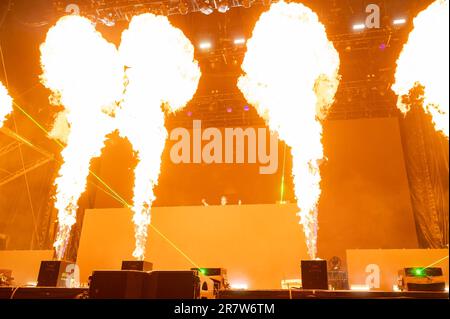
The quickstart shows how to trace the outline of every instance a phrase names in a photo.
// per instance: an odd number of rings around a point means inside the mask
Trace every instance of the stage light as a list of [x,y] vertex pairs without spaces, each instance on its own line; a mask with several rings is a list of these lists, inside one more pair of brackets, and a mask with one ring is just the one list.
[[364,30],[365,28],[365,24],[357,24],[353,25],[353,30],[357,31],[360,30]]
[[226,109],[227,113],[232,113],[233,111],[234,110],[230,107],[229,107]]
[[221,13],[226,13],[230,8],[228,1],[229,0],[217,0],[217,10]]
[[370,289],[371,288],[367,285],[351,285],[350,289],[353,291],[369,291]]
[[393,22],[394,25],[402,25],[406,23],[406,19],[402,18],[398,19],[395,19]]
[[231,289],[236,290],[248,290],[248,285],[245,283],[234,283],[230,285]]
[[413,274],[418,277],[421,277],[425,275],[425,269],[423,268],[417,268],[413,269]]
[[201,0],[199,4],[200,9],[200,13],[201,12],[206,15],[209,15],[214,12],[214,7],[212,3],[213,0]]
[[204,41],[200,43],[199,48],[202,50],[208,50],[212,48],[212,46],[211,42],[207,41]]
[[250,8],[252,4],[252,0],[242,0],[242,6],[245,8]]
[[247,104],[245,107],[244,105],[244,111],[246,112],[250,110],[250,108]]
[[180,14],[183,15],[187,15],[185,14],[189,13],[189,8],[188,4],[186,0],[180,0],[179,2],[178,9]]
[[246,43],[246,39],[244,38],[237,38],[234,40],[234,44],[237,45],[242,45]]

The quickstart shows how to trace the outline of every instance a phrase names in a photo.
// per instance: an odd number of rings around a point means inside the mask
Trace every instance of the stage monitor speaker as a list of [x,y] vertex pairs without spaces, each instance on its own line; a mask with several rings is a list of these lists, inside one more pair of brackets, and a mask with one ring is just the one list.
[[143,298],[143,288],[145,283],[149,276],[150,273],[138,271],[94,271],[90,280],[89,297],[92,299],[139,299]]
[[146,272],[152,271],[153,268],[153,264],[151,262],[143,261],[122,261],[122,265],[121,269],[124,270],[147,271]]
[[200,280],[199,275],[197,271],[152,271],[146,281],[144,288],[144,297],[150,299],[197,299],[201,297]]
[[326,260],[307,260],[305,261],[301,261],[301,266],[302,288],[305,289],[329,290],[328,283],[327,264]]
[[68,268],[69,265],[73,265],[73,262],[63,261],[59,261],[53,260],[55,261],[42,261],[40,267],[37,283],[37,287],[62,287],[67,288],[67,279],[69,275]]

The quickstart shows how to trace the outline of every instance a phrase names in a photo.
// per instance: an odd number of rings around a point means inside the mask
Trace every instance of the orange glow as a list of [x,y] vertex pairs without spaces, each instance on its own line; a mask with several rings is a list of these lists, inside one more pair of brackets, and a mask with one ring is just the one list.
[[129,140],[136,152],[139,162],[135,170],[135,176],[133,204],[136,245],[133,255],[136,259],[144,260],[148,228],[151,221],[151,207],[155,199],[154,188],[158,183],[160,172],[161,158],[168,135],[165,125],[164,111],[161,104],[170,112],[174,112],[185,106],[192,98],[197,89],[200,77],[200,70],[198,64],[194,59],[194,47],[180,30],[171,25],[167,17],[150,14],[144,14],[133,18],[128,28],[123,34],[119,51],[123,62],[127,68],[126,75],[128,81],[124,98],[117,113],[117,124],[121,135]]
[[338,72],[340,63],[339,56],[332,43],[328,40],[325,28],[313,11],[302,4],[281,2],[272,5],[269,11],[262,14],[254,29],[252,37],[247,44],[248,50],[241,69],[246,73],[239,79],[238,86],[246,98],[266,120],[271,130],[278,132],[279,136],[291,147],[293,159],[293,178],[295,186],[295,193],[299,209],[300,222],[303,226],[309,254],[312,259],[316,258],[317,248],[318,215],[317,206],[321,193],[320,163],[324,158],[322,142],[322,129],[321,120],[325,118],[332,103],[339,84]]
[[[69,240],[72,226],[76,223],[77,202],[86,188],[87,178],[91,159],[100,155],[107,135],[114,129],[111,115],[115,107],[115,102],[120,99],[123,91],[124,71],[117,50],[114,45],[109,43],[96,31],[94,26],[88,19],[77,16],[68,16],[60,19],[56,25],[49,30],[46,40],[41,46],[41,62],[43,70],[42,83],[53,92],[51,103],[58,105],[64,105],[65,111],[58,116],[53,132],[55,136],[65,135],[67,146],[62,152],[63,163],[55,183],[57,189],[55,206],[58,211],[58,233],[54,245],[58,259],[64,258],[65,250]],[[55,133],[61,123],[68,123],[62,126],[66,129],[64,134]]]
[[6,119],[7,115],[11,113],[12,111],[12,99],[9,95],[6,88],[4,86],[0,81],[0,128],[2,127],[4,122]]
[[436,130],[442,132],[448,139],[449,133],[449,37],[449,5],[447,0],[437,0],[414,19],[414,29],[410,34],[409,39],[402,52],[397,62],[397,69],[395,77],[396,81],[392,88],[399,97],[398,102],[398,107],[404,114],[409,111],[410,106],[403,103],[402,99],[410,93],[408,92],[417,85],[422,85],[424,88],[424,97],[423,107],[432,117]]

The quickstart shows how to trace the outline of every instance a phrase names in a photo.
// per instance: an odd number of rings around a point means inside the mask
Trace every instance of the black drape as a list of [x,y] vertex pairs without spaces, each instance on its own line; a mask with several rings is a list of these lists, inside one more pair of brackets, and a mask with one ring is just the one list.
[[421,105],[421,101],[415,101],[412,105],[411,110],[404,118],[400,119],[400,123],[405,162],[408,175],[408,179],[419,244],[423,248],[443,248],[448,246],[449,234],[449,160],[449,140],[441,133],[436,131],[430,115],[426,114]]

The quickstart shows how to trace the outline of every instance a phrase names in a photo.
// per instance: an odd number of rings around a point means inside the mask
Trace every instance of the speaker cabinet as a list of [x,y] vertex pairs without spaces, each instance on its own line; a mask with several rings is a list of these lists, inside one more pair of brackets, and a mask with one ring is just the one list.
[[308,260],[304,261],[301,261],[301,265],[302,287],[303,289],[307,289],[328,290],[328,283],[327,264],[326,260]]
[[149,275],[147,272],[133,271],[94,271],[91,277],[89,292],[89,297],[92,299],[139,299],[143,297],[143,290],[144,284]]
[[58,261],[42,261],[40,267],[37,283],[37,287],[61,287],[65,288],[69,286],[67,282],[68,276],[69,278],[68,266],[73,264],[72,262],[64,261]]
[[144,288],[144,297],[150,299],[197,299],[201,297],[200,280],[197,271],[152,271],[146,281]]

